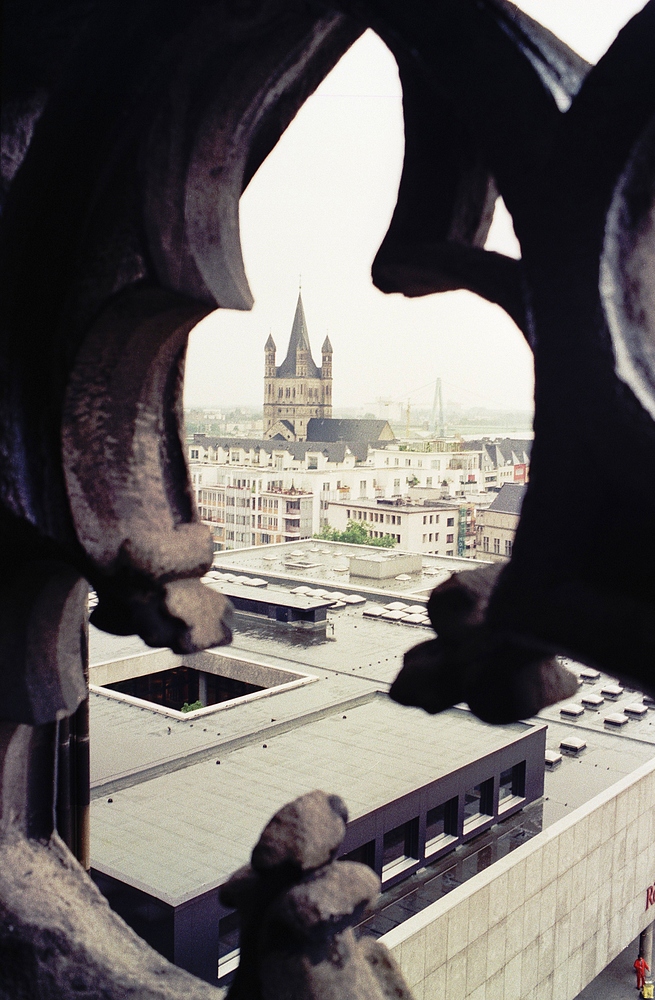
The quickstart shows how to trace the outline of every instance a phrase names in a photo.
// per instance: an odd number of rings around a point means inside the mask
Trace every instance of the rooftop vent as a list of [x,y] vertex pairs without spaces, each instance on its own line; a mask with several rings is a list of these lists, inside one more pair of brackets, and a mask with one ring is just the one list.
[[576,756],[586,749],[587,744],[584,740],[574,737],[567,737],[560,742],[560,749],[564,754]]
[[603,721],[607,725],[614,727],[621,727],[625,725],[629,722],[629,717],[622,713],[613,713],[604,717]]
[[592,693],[581,696],[581,700],[584,705],[591,708],[599,708],[603,704],[605,699],[600,695]]
[[564,705],[560,709],[560,714],[567,717],[574,718],[578,718],[583,715],[585,710],[583,706],[572,703]]
[[600,679],[600,672],[589,668],[585,668],[580,671],[579,675],[583,680],[588,681],[596,681]]
[[610,700],[617,700],[624,693],[624,689],[620,685],[608,684],[601,688],[601,693]]
[[626,706],[623,708],[624,713],[630,716],[641,718],[648,713],[648,708],[646,705],[638,703],[634,703]]

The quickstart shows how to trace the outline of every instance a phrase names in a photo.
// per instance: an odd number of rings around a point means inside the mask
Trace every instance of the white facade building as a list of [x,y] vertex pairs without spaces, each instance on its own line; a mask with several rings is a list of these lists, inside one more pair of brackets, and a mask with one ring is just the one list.
[[[465,450],[454,443],[446,443],[450,450],[432,451],[413,449],[394,441],[384,445],[365,441],[327,442],[212,438],[198,433],[187,449],[196,501],[200,507],[208,507],[198,491],[206,487],[246,486],[260,493],[271,489],[300,490],[312,495],[312,524],[310,534],[317,534],[324,525],[340,528],[342,518],[337,513],[337,503],[399,499],[427,502],[452,501],[460,511],[459,548],[456,536],[453,555],[475,556],[475,510],[488,505],[501,484],[527,478],[527,456],[520,442],[503,442],[504,447],[482,443],[481,447]],[[443,554],[450,551],[450,543],[436,542],[427,522],[427,532],[412,532],[412,542],[401,541],[402,547]]]
[[214,545],[214,551],[293,541],[311,537],[313,532],[313,494],[293,487],[288,489],[253,478],[244,477],[229,483],[199,485],[196,492],[200,518],[210,529]]
[[363,524],[371,538],[392,537],[400,549],[429,554],[457,557],[460,504],[447,502],[423,504],[391,499],[381,499],[329,502],[328,517],[331,526],[338,530],[345,530],[349,520]]

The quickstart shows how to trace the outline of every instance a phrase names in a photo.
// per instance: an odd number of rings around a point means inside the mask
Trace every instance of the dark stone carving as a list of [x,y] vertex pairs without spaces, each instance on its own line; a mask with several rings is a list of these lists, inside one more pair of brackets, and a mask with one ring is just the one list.
[[[655,447],[652,345],[650,341],[653,177],[652,150],[655,80],[651,49],[655,31],[655,5],[651,2],[626,26],[596,67],[588,66],[539,25],[502,0],[396,4],[374,0],[347,6],[374,26],[396,54],[406,88],[406,160],[397,210],[373,269],[379,287],[412,295],[465,286],[504,306],[522,328],[535,354],[535,436],[529,485],[510,563],[499,574],[475,628],[459,624],[456,644],[450,635],[408,654],[406,671],[394,687],[394,696],[436,711],[464,695],[482,717],[498,721],[526,713],[570,691],[570,681],[550,658],[559,652],[623,677],[652,692],[655,687],[655,588],[650,574],[640,573],[616,504],[624,489],[622,475],[608,460],[609,449],[634,466]],[[510,210],[523,255],[513,262],[480,249],[487,222],[484,177],[491,178]],[[654,517],[655,480],[649,465],[630,501],[631,523],[647,525]],[[639,550],[640,566],[652,563],[655,544],[649,535]],[[454,683],[451,670],[465,662],[464,675]]]
[[345,833],[347,817],[346,805],[336,796],[314,790],[282,808],[268,824],[253,851],[251,864],[236,872],[221,891],[222,902],[239,910],[241,961],[226,1000],[277,1000],[282,997],[292,997],[296,1000],[362,1000],[411,999],[411,995],[396,964],[385,947],[372,939],[355,940],[352,926],[379,892],[379,879],[369,867],[354,862],[334,860]]
[[168,962],[146,944],[112,911],[104,898],[55,834],[50,842],[15,836],[1,840],[2,860],[0,919],[0,997],[4,1000],[68,1000],[72,998],[121,998],[134,995],[147,1000],[220,1000],[221,992]]
[[88,692],[82,663],[85,652],[87,585],[72,567],[56,560],[33,559],[6,569],[0,578],[0,701],[3,720],[39,725],[73,714]]
[[458,573],[433,591],[428,606],[429,615],[438,637],[414,647],[405,655],[403,668],[391,687],[390,696],[401,704],[419,706],[431,713],[437,713],[459,702],[465,701],[480,719],[494,723],[502,723],[532,716],[542,708],[575,694],[578,689],[577,677],[554,659],[545,655],[539,649],[496,631],[487,624],[488,602],[502,567],[498,564],[471,571]]

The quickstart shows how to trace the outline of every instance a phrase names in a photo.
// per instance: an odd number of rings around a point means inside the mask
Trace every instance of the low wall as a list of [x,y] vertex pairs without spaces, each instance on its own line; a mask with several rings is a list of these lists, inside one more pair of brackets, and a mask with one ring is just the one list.
[[655,881],[655,759],[635,771],[492,866],[381,937],[398,962],[416,1000],[571,1000],[655,918],[655,906],[647,908],[647,890]]
[[247,660],[237,655],[210,650],[192,654],[179,655],[165,649],[158,650],[92,665],[90,669],[90,683],[95,686],[102,686],[182,666],[187,666],[199,670],[243,681],[267,688],[295,681],[307,675],[298,671],[286,669]]

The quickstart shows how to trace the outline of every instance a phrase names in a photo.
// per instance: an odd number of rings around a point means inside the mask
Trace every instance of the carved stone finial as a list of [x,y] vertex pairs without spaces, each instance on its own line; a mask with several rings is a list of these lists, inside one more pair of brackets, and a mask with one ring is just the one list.
[[334,860],[346,832],[347,810],[340,797],[315,790],[284,806],[268,823],[252,853],[252,863],[236,872],[221,891],[221,902],[238,910],[241,924],[241,960],[227,1000],[279,1000],[293,995],[294,1000],[365,1000],[411,1000],[410,993],[395,962],[384,946],[371,939],[357,940],[352,927],[379,891],[379,879],[371,869],[359,863]]
[[512,633],[494,629],[487,621],[488,605],[502,568],[500,563],[455,574],[432,592],[427,610],[438,637],[413,647],[404,655],[404,666],[390,689],[390,696],[401,704],[420,707],[431,713],[436,713],[464,700],[476,715],[485,721],[498,724],[532,716],[542,708],[575,694],[578,687],[577,678],[542,647],[520,640]]

